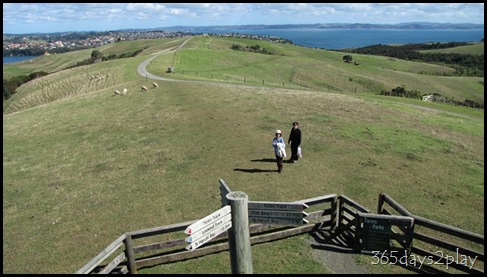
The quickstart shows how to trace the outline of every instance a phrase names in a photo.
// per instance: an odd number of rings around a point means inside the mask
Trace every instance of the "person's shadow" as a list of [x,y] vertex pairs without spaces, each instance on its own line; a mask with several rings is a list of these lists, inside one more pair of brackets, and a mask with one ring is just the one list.
[[273,159],[265,158],[263,159],[256,159],[250,161],[252,162],[276,162],[276,159]]
[[[245,169],[241,168],[235,168],[234,171],[239,171],[249,173],[259,173],[272,172],[276,172],[277,170],[262,169],[254,168]],[[253,162],[271,162],[275,163],[277,161],[274,159],[268,158],[264,158],[262,159],[255,159],[250,161]]]

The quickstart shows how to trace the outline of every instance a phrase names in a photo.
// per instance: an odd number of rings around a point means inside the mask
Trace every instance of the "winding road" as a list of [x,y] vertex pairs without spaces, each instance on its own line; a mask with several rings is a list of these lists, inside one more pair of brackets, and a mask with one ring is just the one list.
[[164,53],[166,53],[173,50],[178,50],[182,48],[188,41],[192,39],[193,38],[190,38],[185,40],[182,44],[175,48],[167,49],[156,53],[151,56],[151,57],[144,61],[140,64],[139,65],[136,70],[139,75],[145,77],[147,77],[153,79],[165,81],[181,81],[179,80],[171,79],[158,76],[154,75],[150,73],[146,70],[146,66],[154,59],[160,55]]
[[[232,84],[219,82],[209,81],[180,80],[167,78],[162,77],[154,75],[150,73],[146,70],[146,66],[154,59],[160,55],[167,52],[175,50],[176,51],[182,48],[188,41],[192,39],[192,37],[185,40],[182,44],[175,48],[167,49],[153,54],[151,57],[140,63],[136,70],[140,76],[149,78],[157,80],[168,81],[183,82],[206,83],[214,83],[222,85],[237,86],[252,87],[256,87],[254,86],[247,85],[241,84]],[[470,119],[480,120],[476,117],[464,114],[441,110],[429,107],[425,107],[420,105],[408,104],[404,104],[428,110],[441,112]],[[272,89],[269,87],[260,87],[261,89],[263,88],[268,89]],[[283,88],[271,88],[273,89],[281,89]],[[289,90],[288,88],[283,90]],[[300,90],[298,89],[292,89],[295,90]]]

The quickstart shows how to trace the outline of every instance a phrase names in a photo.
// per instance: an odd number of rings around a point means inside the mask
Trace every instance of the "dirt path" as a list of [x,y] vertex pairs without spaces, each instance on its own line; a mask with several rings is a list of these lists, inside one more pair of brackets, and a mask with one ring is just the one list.
[[351,245],[351,241],[343,237],[330,243],[323,243],[323,239],[318,236],[320,235],[314,235],[309,239],[313,253],[313,257],[318,261],[322,263],[331,270],[334,274],[369,274],[365,266],[357,263],[355,253],[352,252],[350,245]]

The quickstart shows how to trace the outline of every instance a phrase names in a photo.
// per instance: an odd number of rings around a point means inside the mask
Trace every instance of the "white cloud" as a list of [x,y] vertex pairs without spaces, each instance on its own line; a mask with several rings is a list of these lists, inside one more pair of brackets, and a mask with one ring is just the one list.
[[[82,28],[83,25],[88,26],[108,27],[104,22],[119,22],[119,25],[110,26],[111,29],[126,28],[164,27],[177,25],[194,26],[268,24],[301,24],[324,23],[397,23],[422,21],[429,22],[452,23],[471,23],[484,24],[484,3],[349,3],[200,3],[60,3],[3,3],[3,14],[4,32],[14,33],[21,28],[42,32],[49,32],[55,30],[33,30],[39,27],[45,22],[59,22],[58,31]],[[149,25],[149,18],[152,20]]]

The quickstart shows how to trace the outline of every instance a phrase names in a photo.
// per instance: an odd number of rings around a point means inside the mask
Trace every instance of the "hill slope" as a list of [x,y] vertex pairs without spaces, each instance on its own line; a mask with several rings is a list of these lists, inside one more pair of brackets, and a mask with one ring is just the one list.
[[[332,89],[292,89],[276,85],[263,86],[255,84],[236,86],[224,80],[217,82],[159,82],[159,88],[151,87],[152,80],[136,74],[137,65],[165,47],[155,45],[138,57],[107,62],[56,73],[24,86],[3,117],[3,239],[3,273],[73,273],[125,232],[199,219],[220,207],[218,180],[223,179],[234,190],[244,191],[254,201],[292,201],[330,194],[344,194],[372,210],[376,209],[378,193],[387,193],[412,213],[463,229],[484,234],[484,112],[457,107],[455,111],[472,116],[467,118],[446,112],[446,105],[420,102],[428,109],[417,106],[415,102],[349,91],[338,93]],[[164,76],[184,79],[178,72],[186,64],[185,57],[191,58],[196,69],[205,63],[214,72],[227,63],[236,75],[254,72],[269,80],[288,80],[273,71],[267,59],[274,58],[286,68],[294,52],[303,51],[295,63],[315,69],[327,64],[335,70],[343,66],[338,54],[262,44],[262,47],[284,55],[250,54],[243,68],[236,68],[234,61],[242,54],[226,49],[229,45],[243,41],[224,40],[220,43],[204,38],[190,41],[181,51],[169,51],[153,60],[148,67],[150,72],[157,75],[174,62],[177,73],[160,73]],[[328,269],[312,257],[307,240],[295,239],[282,241],[253,248],[254,273],[323,273]],[[286,139],[293,121],[299,121],[303,132],[303,158],[296,164],[285,163],[283,174],[277,174],[271,143],[275,129],[282,129]],[[209,257],[153,269],[159,272],[230,273],[227,252]],[[403,272],[398,268],[367,267],[370,273]],[[385,60],[383,65],[391,69],[377,72],[394,72],[395,65],[404,66],[403,62]],[[99,73],[109,79],[90,83],[87,75]],[[333,72],[337,86],[352,76]],[[221,47],[225,61],[216,60],[212,47]],[[113,89],[128,88],[127,96],[114,96]],[[139,90],[143,84],[150,88],[147,92]],[[313,65],[315,59],[328,61]]]

